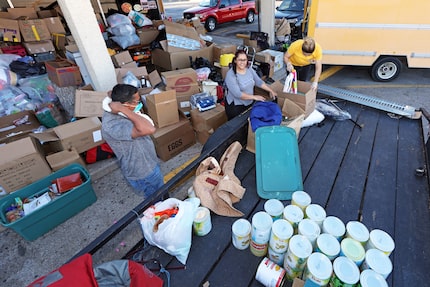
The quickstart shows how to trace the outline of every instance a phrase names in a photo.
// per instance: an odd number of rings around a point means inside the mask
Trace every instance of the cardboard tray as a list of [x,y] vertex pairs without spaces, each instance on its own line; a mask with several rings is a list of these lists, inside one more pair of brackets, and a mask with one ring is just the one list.
[[[96,195],[91,184],[91,177],[87,170],[78,164],[74,163],[63,168],[53,173],[46,177],[35,182],[4,197],[0,201],[0,223],[4,226],[12,229],[19,234],[25,239],[29,241],[33,241],[50,230],[78,213],[93,203],[97,200]],[[80,172],[83,183],[62,195],[52,200],[44,206],[21,218],[13,222],[8,223],[5,216],[5,211],[9,206],[15,202],[15,198],[19,197],[22,199],[45,193],[48,189],[52,181],[58,178],[70,175],[71,174]]]
[[267,126],[256,129],[256,174],[257,192],[260,197],[264,199],[269,199],[290,200],[293,192],[299,190],[303,190],[303,185],[300,161],[298,145],[295,130],[285,126]]

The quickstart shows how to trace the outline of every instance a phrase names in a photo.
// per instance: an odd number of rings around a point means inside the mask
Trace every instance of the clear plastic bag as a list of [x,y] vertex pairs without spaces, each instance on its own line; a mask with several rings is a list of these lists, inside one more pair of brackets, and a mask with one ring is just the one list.
[[347,120],[351,119],[351,115],[347,112],[342,110],[334,104],[327,100],[323,99],[317,99],[315,108],[325,116],[328,117],[332,118],[332,119],[341,121],[343,120]]

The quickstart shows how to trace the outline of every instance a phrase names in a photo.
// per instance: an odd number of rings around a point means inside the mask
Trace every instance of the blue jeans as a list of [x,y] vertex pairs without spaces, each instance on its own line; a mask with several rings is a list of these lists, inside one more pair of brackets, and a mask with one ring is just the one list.
[[135,180],[128,180],[128,181],[133,188],[135,193],[141,196],[149,197],[149,196],[157,191],[164,183],[163,175],[162,174],[159,165],[156,165],[156,166],[153,171],[150,175],[143,179]]

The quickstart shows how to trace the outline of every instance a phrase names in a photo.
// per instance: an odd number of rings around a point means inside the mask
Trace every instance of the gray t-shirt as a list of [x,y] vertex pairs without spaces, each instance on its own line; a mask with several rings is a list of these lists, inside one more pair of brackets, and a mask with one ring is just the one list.
[[142,179],[148,176],[153,170],[158,163],[158,160],[152,139],[149,135],[140,137],[133,139],[131,136],[133,125],[132,121],[120,115],[110,113],[105,111],[102,118],[102,136],[113,150],[119,161],[122,172],[127,179],[134,180]]
[[253,100],[244,100],[240,99],[242,92],[247,94],[254,95],[254,86],[262,87],[263,82],[257,74],[252,68],[248,68],[245,74],[234,73],[232,68],[226,73],[225,84],[228,90],[226,97],[227,103],[231,104],[233,101],[235,105],[243,105],[247,106],[252,104]]

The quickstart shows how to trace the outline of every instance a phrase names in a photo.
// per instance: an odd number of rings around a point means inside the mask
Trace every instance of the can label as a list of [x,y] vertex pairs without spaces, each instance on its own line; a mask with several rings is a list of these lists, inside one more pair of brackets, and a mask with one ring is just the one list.
[[339,279],[335,273],[334,271],[333,274],[331,278],[330,279],[329,286],[332,287],[355,287],[358,285],[354,284],[349,284],[345,283]]
[[322,279],[318,277],[311,272],[310,272],[308,268],[305,268],[304,273],[304,279],[308,279],[310,280],[319,286],[327,286],[330,280],[330,277],[325,279]]
[[268,243],[262,244],[254,242],[256,241],[251,240],[250,249],[253,254],[258,257],[261,257],[267,255]]

